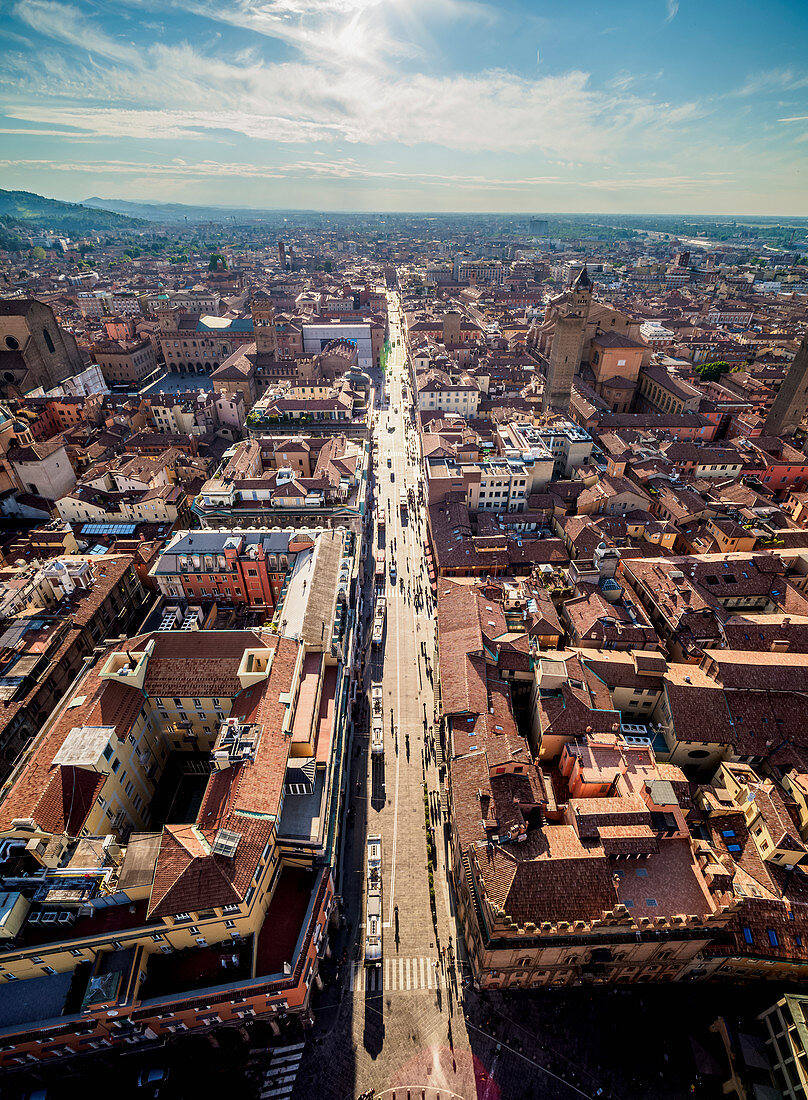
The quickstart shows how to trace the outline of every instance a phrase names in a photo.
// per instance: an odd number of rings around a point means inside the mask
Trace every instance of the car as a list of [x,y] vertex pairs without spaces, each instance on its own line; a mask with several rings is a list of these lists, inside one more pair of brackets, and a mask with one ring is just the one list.
[[394,471],[391,470],[390,478],[391,482],[391,483],[395,482],[395,475]]
[[392,461],[391,456],[388,455],[387,460],[387,464],[388,468],[392,466]]
[[137,1079],[137,1083],[138,1087],[150,1090],[151,1095],[155,1096],[159,1095],[161,1086],[165,1084],[169,1076],[169,1069],[162,1067],[153,1067],[142,1070]]

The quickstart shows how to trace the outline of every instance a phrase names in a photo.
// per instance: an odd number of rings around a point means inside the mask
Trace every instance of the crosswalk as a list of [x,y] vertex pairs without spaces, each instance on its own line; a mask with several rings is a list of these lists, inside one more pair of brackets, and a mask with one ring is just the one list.
[[304,1043],[300,1042],[272,1050],[270,1064],[264,1072],[264,1076],[259,1093],[260,1100],[288,1100],[292,1093],[303,1053]]
[[356,992],[402,992],[434,989],[436,984],[434,960],[427,957],[388,957],[383,959],[383,966],[365,967],[360,963],[353,963],[348,980],[349,990]]

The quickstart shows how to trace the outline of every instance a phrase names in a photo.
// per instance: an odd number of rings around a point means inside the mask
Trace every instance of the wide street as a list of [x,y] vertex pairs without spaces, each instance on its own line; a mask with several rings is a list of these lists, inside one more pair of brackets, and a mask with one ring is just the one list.
[[[416,435],[410,416],[404,346],[398,313],[391,301],[390,357],[376,396],[374,521],[367,547],[365,715],[355,734],[349,822],[343,858],[342,893],[351,932],[338,990],[322,995],[314,1043],[309,1045],[296,1082],[295,1097],[311,1096],[314,1079],[318,1096],[344,1099],[374,1087],[377,1095],[417,1096],[470,1099],[476,1095],[468,1038],[457,1002],[459,972],[450,965],[449,937],[455,935],[444,863],[443,819],[439,806],[437,760],[433,745],[434,606],[423,554],[426,529],[418,496],[420,472]],[[366,835],[381,835],[383,876],[383,955],[381,967],[364,966],[364,919]],[[385,554],[386,628],[382,646],[370,648],[374,555],[381,549]],[[371,757],[369,735],[370,685],[380,681],[383,688],[384,755]],[[437,911],[437,935],[430,907],[424,801],[425,780],[437,859],[434,877]],[[404,511],[399,506],[400,491],[413,487],[415,504]],[[378,517],[382,513],[387,521],[380,531]]]

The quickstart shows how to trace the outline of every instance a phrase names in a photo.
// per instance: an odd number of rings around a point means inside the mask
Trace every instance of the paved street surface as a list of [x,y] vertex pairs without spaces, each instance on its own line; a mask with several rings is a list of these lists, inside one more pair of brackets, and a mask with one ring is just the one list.
[[[376,526],[369,541],[368,598],[372,591],[373,555],[378,545],[385,549],[388,569],[385,588],[388,604],[385,639],[378,654],[367,649],[366,688],[375,680],[383,682],[384,759],[370,757],[367,718],[355,735],[351,793],[354,811],[344,851],[342,890],[350,933],[346,938],[347,956],[336,988],[327,989],[320,1002],[314,1040],[305,1051],[294,1093],[296,1100],[311,1096],[315,1080],[319,1099],[352,1097],[374,1087],[377,1095],[418,1096],[471,1099],[476,1093],[469,1041],[449,975],[446,953],[450,933],[454,937],[444,863],[443,824],[438,819],[438,774],[433,753],[424,751],[433,722],[434,698],[431,681],[435,641],[432,599],[424,564],[425,525],[419,508],[399,509],[399,490],[418,486],[420,474],[415,429],[405,428],[410,419],[410,403],[402,399],[404,353],[397,313],[391,312],[391,352],[387,367],[388,395],[380,374],[377,395],[378,420],[373,434],[377,442],[375,505],[386,516],[386,531],[380,536]],[[381,968],[363,966],[365,858],[365,838],[371,832],[382,837],[384,942]],[[429,789],[438,862],[434,878],[437,898],[437,936],[430,909],[423,789],[425,778]],[[392,585],[388,568],[392,560],[397,568],[397,583]],[[365,612],[373,614],[370,597]]]

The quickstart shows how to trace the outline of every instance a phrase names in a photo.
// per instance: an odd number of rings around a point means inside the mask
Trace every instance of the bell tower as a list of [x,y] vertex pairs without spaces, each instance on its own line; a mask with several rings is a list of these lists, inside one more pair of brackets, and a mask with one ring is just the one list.
[[573,380],[580,366],[583,350],[592,296],[592,288],[585,264],[570,290],[558,302],[547,374],[541,408],[545,411],[555,408],[567,413],[569,407]]
[[268,296],[260,292],[252,299],[251,310],[257,355],[265,355],[277,358],[278,348],[274,308]]

